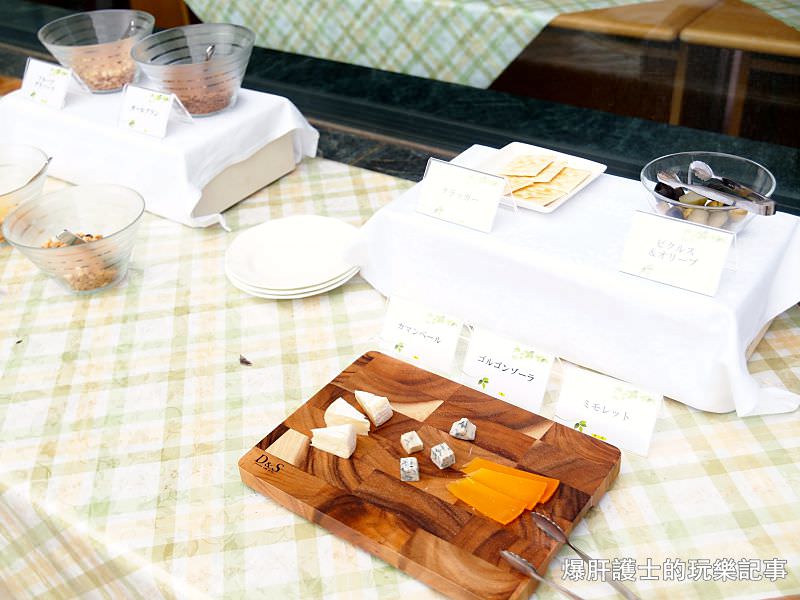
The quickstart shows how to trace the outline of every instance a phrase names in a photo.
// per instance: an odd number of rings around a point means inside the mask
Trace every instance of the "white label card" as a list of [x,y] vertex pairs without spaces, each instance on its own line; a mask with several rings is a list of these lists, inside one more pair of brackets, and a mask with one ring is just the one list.
[[123,92],[122,106],[117,124],[121,128],[161,138],[165,136],[170,116],[175,100],[174,94],[167,94],[131,85],[126,85]]
[[541,407],[554,360],[554,356],[480,328],[475,328],[471,336],[463,367],[463,381],[468,385],[485,393],[531,412],[538,412]]
[[492,227],[501,197],[504,192],[506,183],[504,178],[484,173],[432,158],[428,162],[417,207],[417,212],[484,232],[489,232]]
[[72,74],[71,70],[56,64],[29,58],[26,67],[22,83],[22,94],[28,99],[39,104],[59,109],[63,108],[68,88],[72,79]]
[[404,299],[394,297],[390,299],[381,335],[381,342],[389,353],[410,363],[433,369],[443,373],[449,373],[464,323],[459,318],[433,311],[428,308]]
[[620,270],[630,274],[711,296],[716,293],[729,250],[734,237],[733,233],[659,215],[637,211],[633,217],[624,248]]
[[628,383],[572,365],[565,365],[560,393],[555,412],[555,420],[564,425],[640,455],[647,456],[656,421],[662,404],[662,396],[641,390]]

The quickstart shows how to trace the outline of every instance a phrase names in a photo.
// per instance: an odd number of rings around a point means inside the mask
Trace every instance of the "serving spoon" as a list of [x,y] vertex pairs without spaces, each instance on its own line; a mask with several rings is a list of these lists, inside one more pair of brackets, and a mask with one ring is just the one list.
[[775,214],[775,205],[774,201],[767,199],[767,202],[755,202],[730,193],[725,191],[721,191],[704,185],[698,185],[683,183],[678,175],[674,172],[661,170],[655,175],[659,182],[675,187],[681,187],[689,191],[691,191],[711,200],[719,202],[727,206],[735,206],[756,214],[769,216]]
[[573,600],[583,600],[583,598],[575,594],[556,582],[550,581],[542,577],[531,563],[522,557],[513,552],[503,549],[500,553],[503,558],[517,570],[526,575],[535,579],[541,583],[551,587],[557,590],[567,597]]
[[760,203],[772,202],[769,198],[740,183],[728,178],[715,175],[711,167],[703,161],[695,160],[690,163],[689,168],[690,173],[705,183],[705,184],[721,191],[727,191],[747,199]]
[[[554,521],[544,515],[535,512],[531,512],[532,519],[539,529],[540,529],[547,535],[559,543],[565,544],[573,550],[584,562],[589,563],[593,561],[591,557],[572,544],[563,529]],[[603,580],[608,583],[624,597],[628,600],[639,600],[641,599],[620,582],[612,579],[606,579],[603,574]]]

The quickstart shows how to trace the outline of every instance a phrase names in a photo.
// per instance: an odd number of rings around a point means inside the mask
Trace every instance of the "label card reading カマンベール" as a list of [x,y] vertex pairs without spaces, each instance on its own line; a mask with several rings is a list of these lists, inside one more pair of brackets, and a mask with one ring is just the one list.
[[417,212],[484,232],[491,230],[506,183],[503,177],[491,175],[432,158],[428,162],[417,206]]
[[641,390],[630,384],[611,377],[565,363],[559,397],[555,411],[555,421],[591,436],[643,456],[647,455],[655,425],[663,400],[662,396]]
[[71,70],[56,64],[35,59],[28,58],[21,88],[21,92],[25,98],[36,103],[58,109],[63,108],[68,88],[72,79],[72,74]]
[[554,356],[477,327],[472,332],[462,370],[464,383],[487,394],[531,412],[538,412],[541,407],[554,360]]
[[710,296],[716,293],[729,250],[734,237],[733,233],[659,215],[637,211],[633,217],[624,248],[620,270],[627,273]]
[[404,361],[437,371],[445,374],[449,373],[464,323],[458,318],[431,310],[426,307],[401,298],[392,297],[389,302],[382,332],[380,336],[383,349]]
[[165,135],[175,99],[174,94],[167,94],[131,85],[126,85],[123,92],[122,107],[119,115],[118,124],[120,128],[161,138]]

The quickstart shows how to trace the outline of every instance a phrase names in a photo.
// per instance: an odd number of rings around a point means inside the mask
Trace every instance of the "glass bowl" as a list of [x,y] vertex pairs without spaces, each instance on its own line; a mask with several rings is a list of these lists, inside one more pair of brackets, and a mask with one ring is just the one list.
[[58,61],[62,65],[72,69],[76,76],[94,93],[116,92],[137,79],[137,68],[129,53],[135,43],[151,33],[154,25],[154,17],[146,12],[134,10],[117,10],[113,9],[78,13],[54,20],[42,27],[38,33],[39,40]]
[[[46,173],[49,162],[47,155],[41,150],[32,146],[16,144],[0,144],[0,225],[8,213],[21,203],[36,197],[40,195],[47,177]],[[4,239],[0,231],[0,243]]]
[[205,23],[174,28],[148,36],[133,47],[131,55],[146,75],[159,90],[176,95],[191,115],[196,116],[212,115],[233,105],[245,73],[256,35],[249,29],[238,25],[222,23]]
[[[20,205],[7,216],[2,226],[3,234],[11,245],[18,249],[46,274],[54,278],[68,291],[78,294],[93,293],[114,285],[125,276],[134,242],[137,228],[144,209],[144,201],[140,194],[129,188],[117,185],[80,185],[64,188],[41,196]],[[64,228],[79,236],[83,234],[102,235],[101,239],[71,246],[47,247]]]
[[729,178],[745,185],[767,197],[774,192],[776,183],[774,177],[770,171],[754,161],[734,155],[715,152],[692,151],[672,154],[656,158],[643,167],[640,176],[641,182],[650,193],[651,206],[655,212],[713,227],[735,232],[741,231],[756,215],[735,206],[704,206],[702,200],[694,200],[697,204],[681,201],[664,196],[655,189],[658,183],[656,176],[659,171],[675,172],[681,180],[690,184],[703,185],[702,181],[692,177],[689,171],[689,164],[696,160],[704,162],[710,166],[716,176]]

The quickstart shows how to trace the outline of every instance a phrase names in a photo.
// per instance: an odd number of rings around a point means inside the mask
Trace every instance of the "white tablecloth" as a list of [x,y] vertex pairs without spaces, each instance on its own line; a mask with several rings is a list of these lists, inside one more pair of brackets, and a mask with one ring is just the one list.
[[115,183],[133,188],[144,197],[148,211],[190,226],[205,226],[217,222],[218,215],[191,216],[206,184],[228,167],[248,158],[264,146],[292,131],[295,163],[316,154],[318,134],[291,102],[283,97],[242,89],[234,107],[213,116],[196,119],[191,123],[170,119],[166,137],[158,138],[118,128],[117,123],[122,103],[122,94],[68,94],[65,107],[60,111],[28,102],[18,91],[0,99],[0,130],[4,142],[27,144],[39,147],[52,157],[48,175],[77,184],[98,183]]
[[[648,210],[647,193],[639,182],[604,174],[551,215],[501,208],[489,235],[415,213],[418,185],[375,214],[363,228],[357,249],[362,275],[383,294],[403,296],[538,347],[570,361],[635,384],[700,409],[717,412],[737,411],[740,416],[793,411],[800,405],[800,396],[783,390],[760,387],[747,370],[745,349],[767,322],[800,300],[800,219],[783,213],[768,217],[758,217],[736,238],[735,258],[724,271],[717,294],[709,297],[621,273],[618,269],[625,239],[634,210]],[[475,145],[453,161],[477,168],[495,150]]]

